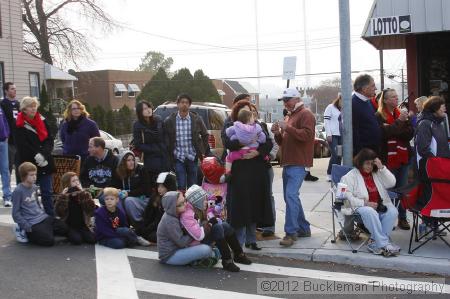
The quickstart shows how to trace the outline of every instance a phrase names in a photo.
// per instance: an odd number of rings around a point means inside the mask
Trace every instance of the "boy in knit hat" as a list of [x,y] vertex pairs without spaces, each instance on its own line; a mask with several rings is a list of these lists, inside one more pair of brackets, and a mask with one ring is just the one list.
[[[237,272],[241,269],[233,263],[251,264],[251,262],[244,253],[240,244],[232,227],[225,222],[219,223],[215,217],[211,217],[208,221],[205,213],[207,202],[207,192],[197,185],[192,185],[186,192],[186,198],[187,202],[185,211],[180,216],[180,221],[182,225],[193,239],[204,244],[212,245],[214,241],[222,257],[222,261],[223,269],[232,272]],[[234,255],[234,263],[231,253],[230,246]]]

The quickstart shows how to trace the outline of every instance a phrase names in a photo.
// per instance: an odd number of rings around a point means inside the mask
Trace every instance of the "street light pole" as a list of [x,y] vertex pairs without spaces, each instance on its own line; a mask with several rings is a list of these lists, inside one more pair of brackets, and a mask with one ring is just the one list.
[[343,164],[347,166],[352,166],[353,148],[352,119],[352,104],[351,95],[352,91],[351,68],[351,59],[350,36],[350,17],[349,0],[339,0],[339,18],[340,40],[341,71],[341,90],[343,102],[343,117],[344,127],[343,150]]

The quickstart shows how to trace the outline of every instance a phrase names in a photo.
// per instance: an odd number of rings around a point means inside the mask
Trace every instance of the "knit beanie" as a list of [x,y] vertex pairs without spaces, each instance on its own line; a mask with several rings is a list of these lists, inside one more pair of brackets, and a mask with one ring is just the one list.
[[187,190],[185,196],[187,201],[193,205],[195,207],[201,210],[205,209],[204,208],[204,201],[206,200],[207,196],[208,195],[206,191],[201,188],[200,186],[194,184]]
[[156,181],[157,184],[162,184],[166,187],[168,191],[177,191],[177,186],[176,175],[172,172],[163,172],[159,174]]

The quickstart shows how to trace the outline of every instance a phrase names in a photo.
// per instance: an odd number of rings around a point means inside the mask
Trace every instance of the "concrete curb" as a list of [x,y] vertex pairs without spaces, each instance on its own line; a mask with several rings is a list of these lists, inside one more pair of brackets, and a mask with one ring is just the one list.
[[450,260],[445,258],[431,258],[411,256],[406,253],[398,256],[388,258],[361,251],[355,253],[345,250],[319,249],[311,249],[283,248],[264,248],[258,252],[251,250],[244,250],[248,253],[255,255],[274,257],[281,257],[305,261],[322,262],[329,262],[369,268],[383,269],[416,273],[433,274],[450,276]]

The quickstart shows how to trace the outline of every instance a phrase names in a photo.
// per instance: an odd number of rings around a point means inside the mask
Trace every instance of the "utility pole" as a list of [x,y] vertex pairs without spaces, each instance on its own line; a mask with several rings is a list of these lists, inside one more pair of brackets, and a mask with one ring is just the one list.
[[381,90],[384,90],[384,64],[383,53],[383,49],[379,50],[380,67],[380,78]]
[[304,44],[305,58],[305,75],[306,73],[305,80],[305,87],[309,87],[310,85],[310,77],[307,75],[311,73],[310,69],[310,58],[308,41],[307,30],[307,21],[306,4],[306,0],[302,0],[303,21]]
[[350,17],[349,0],[339,0],[339,18],[340,40],[341,71],[341,88],[343,103],[343,117],[344,127],[343,150],[343,164],[347,166],[352,166],[353,148],[352,119],[352,103],[351,99],[352,93],[351,64],[350,30]]
[[256,44],[256,53],[257,73],[257,87],[258,95],[260,92],[260,66],[259,47],[259,39],[258,20],[258,11],[257,0],[254,0],[255,20],[255,24]]
[[402,67],[401,72],[401,79],[402,93],[402,97],[401,99],[403,100],[401,100],[403,103],[404,97],[405,82],[404,77],[404,70]]

